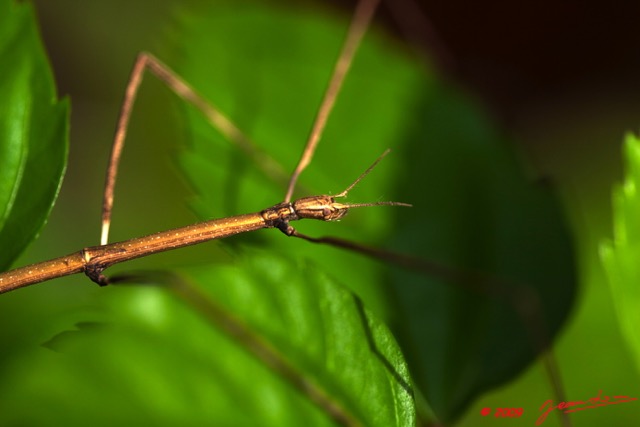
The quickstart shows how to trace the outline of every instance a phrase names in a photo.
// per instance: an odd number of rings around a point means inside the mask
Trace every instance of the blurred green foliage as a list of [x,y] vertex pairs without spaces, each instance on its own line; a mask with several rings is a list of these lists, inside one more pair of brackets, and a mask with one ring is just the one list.
[[637,329],[640,322],[640,254],[640,198],[637,191],[640,186],[640,141],[634,134],[629,134],[625,139],[624,151],[627,165],[627,170],[624,183],[616,188],[613,195],[614,209],[614,238],[612,242],[604,243],[601,249],[601,254],[604,265],[607,272],[622,332],[634,357],[639,373],[640,371],[640,334]]

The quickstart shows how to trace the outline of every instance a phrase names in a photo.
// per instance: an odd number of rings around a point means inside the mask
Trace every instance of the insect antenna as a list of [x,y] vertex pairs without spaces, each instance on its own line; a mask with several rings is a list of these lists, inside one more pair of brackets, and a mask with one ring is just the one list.
[[[363,179],[376,167],[381,160],[389,154],[391,150],[387,149],[352,183],[344,190],[340,193],[334,196],[335,198],[346,197],[349,192]],[[344,204],[345,207],[352,208],[360,207],[379,206],[385,205],[390,206],[402,206],[411,207],[413,205],[401,202],[385,201],[380,202],[359,203],[351,204]]]

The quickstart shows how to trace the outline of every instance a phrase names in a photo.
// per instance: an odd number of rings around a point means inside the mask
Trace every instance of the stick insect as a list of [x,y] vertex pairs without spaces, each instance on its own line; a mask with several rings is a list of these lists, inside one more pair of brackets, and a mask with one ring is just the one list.
[[[150,71],[182,98],[199,108],[214,126],[245,151],[255,155],[256,151],[247,137],[220,111],[201,96],[165,64],[149,53],[141,53],[133,66],[117,125],[106,175],[102,213],[102,226],[100,245],[83,249],[73,254],[23,267],[0,274],[0,293],[9,291],[66,275],[83,272],[93,281],[103,286],[108,284],[108,280],[102,273],[107,267],[122,262],[160,252],[265,228],[277,228],[286,235],[313,241],[317,240],[298,232],[289,222],[301,219],[315,219],[325,221],[334,221],[344,217],[350,208],[374,206],[412,206],[401,202],[383,202],[350,204],[336,202],[335,198],[344,198],[353,187],[371,171],[388,152],[383,153],[370,167],[342,192],[334,196],[324,195],[304,197],[292,202],[293,193],[300,175],[310,163],[339,92],[360,43],[378,5],[378,0],[363,0],[358,5],[349,31],[301,157],[289,180],[283,202],[255,213],[213,220],[117,243],[108,244],[116,178],[134,102],[145,71]],[[258,163],[268,170],[273,170],[275,162],[263,155]]]

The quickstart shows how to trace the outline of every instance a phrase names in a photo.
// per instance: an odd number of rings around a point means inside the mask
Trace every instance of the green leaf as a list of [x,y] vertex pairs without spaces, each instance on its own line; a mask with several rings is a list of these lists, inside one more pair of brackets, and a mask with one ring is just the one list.
[[[332,418],[346,420],[346,425],[381,426],[415,426],[414,405],[409,375],[397,344],[384,324],[364,308],[360,300],[312,263],[305,261],[288,261],[282,254],[251,250],[232,263],[185,270],[177,276],[180,281],[159,286],[107,289],[103,296],[103,324],[80,325],[80,332],[66,334],[49,343],[59,354],[46,350],[14,364],[3,380],[11,394],[0,401],[0,419],[3,425],[42,425],[54,420],[61,425],[112,425],[122,422],[139,425],[200,425],[323,426],[336,425]],[[170,288],[187,297],[181,301],[169,293]],[[289,368],[272,367],[276,359]],[[62,382],[68,392],[60,393],[58,387]],[[47,372],[47,382],[40,381],[42,372]],[[325,397],[325,406],[313,403]],[[33,410],[33,402],[38,402],[38,411]]]
[[36,236],[46,221],[59,190],[66,163],[68,144],[68,102],[57,102],[52,74],[41,44],[31,6],[26,4],[16,4],[12,1],[2,0],[0,6],[0,63],[4,64],[0,69],[0,92],[2,96],[0,103],[0,243],[0,270],[6,270]]
[[[460,270],[475,271],[523,286],[494,297],[461,291],[457,284],[409,271],[397,271],[389,275],[384,265],[351,253],[285,240],[275,232],[243,237],[242,241],[258,241],[261,246],[282,247],[312,258],[354,290],[371,310],[393,324],[418,385],[443,423],[457,419],[477,396],[510,380],[523,371],[552,340],[565,322],[575,299],[576,283],[572,245],[561,210],[548,187],[531,182],[524,174],[518,158],[469,99],[442,82],[436,74],[404,57],[393,43],[375,34],[368,36],[345,83],[315,159],[301,180],[306,193],[338,193],[388,146],[396,150],[349,195],[356,201],[396,200],[413,203],[415,208],[373,208],[353,212],[339,224],[293,224],[304,233],[314,236],[330,235],[386,247]],[[183,19],[185,31],[180,41],[180,74],[238,124],[258,146],[292,170],[309,131],[348,25],[323,12],[295,9],[275,11],[258,2],[244,2],[241,8],[231,2],[204,8]],[[203,218],[220,217],[259,209],[281,201],[284,190],[267,179],[191,108],[187,130],[191,137],[190,151],[181,158],[182,168],[200,196],[193,205]],[[541,301],[532,318],[513,308],[536,304],[513,296],[525,292]]]
[[464,95],[444,86],[426,85],[424,100],[413,108],[416,113],[414,124],[406,128],[404,138],[410,141],[425,137],[424,144],[408,144],[405,153],[408,172],[399,184],[399,199],[411,201],[416,208],[403,215],[391,247],[447,268],[446,274],[439,274],[435,268],[413,271],[399,269],[394,272],[395,292],[401,308],[395,328],[417,384],[442,422],[448,424],[460,417],[471,402],[479,395],[511,380],[525,369],[555,337],[566,320],[576,296],[575,266],[571,240],[562,212],[548,186],[525,176],[518,158],[488,122],[487,118]]
[[[286,174],[293,170],[307,138],[349,25],[348,18],[326,10],[306,9],[302,6],[279,9],[261,2],[216,2],[184,16],[181,36],[177,40],[179,56],[177,70],[187,81],[234,121],[258,147],[282,165]],[[354,180],[387,148],[398,149],[398,137],[408,119],[406,106],[415,102],[417,95],[413,89],[424,79],[432,78],[401,54],[393,43],[372,29],[358,52],[311,166],[302,175],[296,196],[339,193]],[[190,137],[188,150],[180,158],[182,169],[199,196],[192,204],[201,218],[213,218],[261,210],[282,201],[286,190],[262,174],[258,165],[250,163],[241,151],[215,131],[196,109],[189,109],[186,131]],[[387,291],[382,276],[384,265],[356,254],[283,237],[278,231],[239,237],[224,242],[250,241],[259,243],[261,247],[287,247],[291,252],[309,257],[336,275],[362,298],[370,309],[385,319],[390,309]],[[340,223],[303,222],[292,224],[303,233],[313,236],[332,235],[376,245],[393,229],[393,210],[407,208],[376,207],[367,209],[355,209]],[[370,202],[394,199],[393,191],[403,157],[393,152],[349,194],[348,202]]]
[[614,238],[612,242],[604,242],[601,246],[601,258],[608,277],[622,333],[626,340],[636,362],[636,365],[640,373],[640,334],[637,326],[640,322],[640,291],[638,287],[640,280],[640,228],[639,224],[640,212],[640,197],[638,193],[640,186],[640,139],[634,135],[628,134],[625,139],[625,153],[627,168],[624,184],[616,188],[613,193]]

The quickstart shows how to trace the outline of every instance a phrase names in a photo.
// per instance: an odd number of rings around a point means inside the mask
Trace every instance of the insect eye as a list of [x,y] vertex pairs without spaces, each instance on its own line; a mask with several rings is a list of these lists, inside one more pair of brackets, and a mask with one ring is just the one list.
[[331,210],[329,208],[325,207],[322,212],[323,212],[323,216],[326,217],[330,216],[331,214]]

